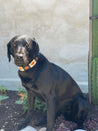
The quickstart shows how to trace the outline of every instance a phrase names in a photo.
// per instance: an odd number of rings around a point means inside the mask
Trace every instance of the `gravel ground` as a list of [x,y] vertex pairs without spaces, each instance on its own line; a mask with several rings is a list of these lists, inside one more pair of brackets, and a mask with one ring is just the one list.
[[[24,119],[25,118],[21,116],[23,113],[23,106],[20,104],[16,104],[15,101],[19,100],[20,97],[18,96],[16,91],[8,91],[8,94],[9,98],[5,100],[1,101],[0,106],[0,131],[17,131],[17,127]],[[91,106],[90,104],[89,110],[89,114],[87,119],[85,120],[83,128],[84,129],[87,131],[96,131],[96,130],[98,131],[98,106],[92,104]],[[55,126],[55,130],[53,131],[72,131],[76,129],[77,129],[77,124],[75,123],[69,122],[65,120],[63,116],[60,116],[56,121]],[[33,118],[31,123],[30,124],[30,125],[38,130],[42,128],[42,127],[46,127],[46,125],[43,125],[39,127],[34,127],[33,125],[42,118],[44,114],[40,111],[36,111],[32,117]]]

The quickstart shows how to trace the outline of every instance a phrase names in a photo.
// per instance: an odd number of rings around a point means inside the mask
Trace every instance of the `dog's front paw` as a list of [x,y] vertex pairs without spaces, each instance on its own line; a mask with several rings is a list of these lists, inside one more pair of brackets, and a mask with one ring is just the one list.
[[27,116],[25,120],[20,124],[19,124],[17,129],[18,131],[24,128],[29,124],[31,120],[31,116]]
[[24,128],[26,127],[26,125],[22,123],[23,124],[18,125],[17,130],[19,131]]
[[46,128],[46,131],[53,131],[52,128]]

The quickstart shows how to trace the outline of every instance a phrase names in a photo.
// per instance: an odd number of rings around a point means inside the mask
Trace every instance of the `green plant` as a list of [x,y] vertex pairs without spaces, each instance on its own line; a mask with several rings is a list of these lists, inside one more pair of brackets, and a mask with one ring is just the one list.
[[94,18],[95,19],[91,19],[92,22],[90,22],[90,30],[91,28],[90,33],[90,46],[89,50],[90,48],[89,53],[90,51],[89,59],[90,57],[89,62],[89,82],[88,80],[89,84],[89,89],[90,93],[89,94],[90,98],[90,102],[95,103],[93,104],[98,104],[98,28],[97,30],[98,26],[98,20],[96,19],[94,17],[98,15],[98,8],[97,10],[98,4],[98,0],[92,0],[91,4],[92,8],[91,6],[91,12],[92,18]]
[[9,96],[0,95],[0,103],[1,105],[1,101],[9,98]]
[[34,110],[40,110],[44,112],[46,111],[46,103],[42,101],[38,98],[36,96],[35,101]]
[[9,98],[9,96],[7,96],[7,88],[4,87],[4,85],[1,85],[0,88],[0,103],[1,105],[1,101]]
[[[98,57],[98,22],[95,18],[92,22],[92,56],[93,58]],[[92,14],[93,16],[97,16],[98,14],[98,0],[92,0]]]
[[92,64],[92,77],[91,75],[92,79],[91,84],[92,84],[91,93],[92,97],[92,101],[94,104],[98,104],[98,58],[94,58]]
[[18,94],[23,93],[21,94],[26,94],[27,91],[23,88],[21,86],[18,91]]
[[23,104],[24,113],[25,111],[26,113],[28,106],[27,107],[28,103],[27,91],[23,88],[19,88],[18,92],[18,96],[19,94],[21,96],[19,100],[14,103],[19,104]]
[[[22,96],[21,97],[18,101],[14,102],[17,104],[23,104],[24,113],[25,112],[26,112],[28,108],[28,100],[27,91],[23,88],[19,88],[18,95]],[[35,99],[34,110],[40,110],[44,112],[46,111],[46,103],[42,101],[38,98],[36,97]]]
[[7,88],[4,87],[4,85],[1,85],[0,88],[0,94],[7,94]]

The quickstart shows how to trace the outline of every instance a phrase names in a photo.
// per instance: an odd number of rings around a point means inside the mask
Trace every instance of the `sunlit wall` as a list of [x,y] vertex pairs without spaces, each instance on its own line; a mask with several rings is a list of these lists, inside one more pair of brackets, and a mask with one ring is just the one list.
[[32,36],[30,37],[35,37],[39,44],[40,48],[40,52],[41,52],[51,61],[55,63],[67,71],[77,82],[80,86],[83,91],[87,93],[88,87],[88,33],[88,15],[89,15],[88,11],[89,5],[88,0],[0,0],[0,66],[0,85],[2,84],[12,89],[15,89],[21,85],[19,81],[17,71],[17,67],[13,64],[13,60],[10,64],[8,61],[6,53],[6,46],[8,41],[14,36],[18,34],[26,34]]

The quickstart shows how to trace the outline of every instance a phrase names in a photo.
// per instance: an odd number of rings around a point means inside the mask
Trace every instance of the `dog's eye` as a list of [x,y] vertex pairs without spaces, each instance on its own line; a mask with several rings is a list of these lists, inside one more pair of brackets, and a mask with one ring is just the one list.
[[14,42],[13,46],[16,47],[16,44]]
[[28,44],[24,45],[27,47],[30,45]]

